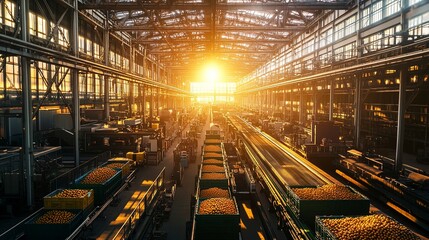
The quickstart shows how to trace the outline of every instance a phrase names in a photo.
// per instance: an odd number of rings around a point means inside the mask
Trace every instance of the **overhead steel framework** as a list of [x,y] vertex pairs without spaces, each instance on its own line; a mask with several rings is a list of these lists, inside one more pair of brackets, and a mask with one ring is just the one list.
[[[97,10],[109,15],[112,22],[111,31],[130,33],[132,43],[142,45],[148,49],[148,53],[168,57],[166,62],[161,62],[176,72],[185,73],[187,66],[204,61],[216,61],[226,65],[240,67],[244,61],[251,63],[250,67],[242,68],[240,73],[235,73],[234,77],[243,77],[262,63],[268,60],[280,48],[290,43],[292,37],[305,31],[317,17],[331,10],[348,9],[353,1],[342,0],[332,1],[296,1],[282,0],[254,1],[246,0],[242,1],[230,0],[189,0],[171,1],[167,0],[155,1],[125,1],[90,0],[84,1],[79,6],[80,11],[91,10]],[[194,53],[204,53],[196,57]]]

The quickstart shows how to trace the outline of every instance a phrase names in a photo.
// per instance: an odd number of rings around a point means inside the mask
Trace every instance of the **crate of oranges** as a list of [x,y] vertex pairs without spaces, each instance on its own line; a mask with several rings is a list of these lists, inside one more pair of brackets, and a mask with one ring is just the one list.
[[219,239],[228,240],[235,240],[239,239],[240,223],[240,216],[235,198],[221,198],[211,198],[198,201],[197,210],[195,217],[195,240],[215,240]]
[[121,183],[122,170],[118,169],[111,168],[105,167],[99,167],[90,172],[83,176],[77,179],[75,184],[71,187],[77,189],[93,189],[95,194],[94,199],[94,205],[101,205],[105,202],[107,198],[113,195],[114,191],[117,190]]
[[131,169],[132,161],[126,161],[111,159],[109,159],[107,163],[104,165],[102,166],[122,170],[122,178],[125,179],[127,178],[130,173]]
[[58,189],[44,197],[43,202],[44,200],[44,207],[47,209],[77,209],[84,210],[88,208],[92,208],[94,203],[94,189]]
[[78,210],[64,210],[42,209],[33,217],[28,220],[24,225],[24,229],[25,235],[27,239],[66,239],[77,227],[82,220],[82,211]]
[[322,240],[350,240],[357,239],[402,240],[416,240],[421,239],[409,229],[396,221],[382,214],[373,214],[375,215],[355,216],[316,216],[316,238]]

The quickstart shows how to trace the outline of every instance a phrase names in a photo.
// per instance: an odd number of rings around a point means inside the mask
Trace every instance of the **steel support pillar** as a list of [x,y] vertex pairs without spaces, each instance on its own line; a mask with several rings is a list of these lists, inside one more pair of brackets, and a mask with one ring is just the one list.
[[[25,175],[24,174],[24,170],[21,176],[25,177],[26,196],[27,205],[31,210],[34,204],[33,179],[33,148],[32,109],[30,66],[30,61],[25,57],[21,57],[20,60],[21,64],[20,73],[22,81],[22,97],[23,99],[22,116],[23,137],[22,148],[23,169],[25,169]],[[29,0],[20,0],[21,8],[20,7],[21,26],[21,39],[27,43],[29,40],[29,23],[28,19],[29,5]],[[28,50],[24,48],[23,52],[28,52]]]
[[150,107],[149,105],[150,109],[149,116],[150,121],[152,121],[153,117],[154,100],[154,95],[153,97],[154,90],[153,92],[153,87],[151,87],[150,90]]
[[156,95],[157,100],[156,98],[157,105],[156,103],[157,108],[156,106],[156,111],[157,115],[155,116],[159,116],[160,114],[160,112],[159,112],[161,104],[160,103],[160,88],[157,88],[156,94],[157,96]]
[[284,89],[283,92],[283,99],[282,97],[283,101],[282,106],[283,107],[282,111],[284,115],[283,117],[283,121],[286,121],[286,91],[288,90]]
[[[75,166],[79,166],[80,162],[79,151],[79,142],[80,120],[80,113],[79,90],[79,75],[78,77],[79,71],[75,68],[71,71],[72,85],[72,89],[73,105],[72,107],[73,111],[72,115],[74,126],[74,148]],[[72,34],[71,41],[74,57],[78,57],[79,52],[78,29],[79,14],[78,9],[78,0],[74,0],[73,12],[72,27]]]
[[333,109],[334,93],[334,85],[333,87],[334,82],[331,78],[330,82],[329,99],[329,121],[333,121]]
[[[104,52],[104,63],[107,67],[108,66],[110,65],[109,61],[110,41],[109,24],[108,20],[109,16],[109,14],[107,11],[106,19],[104,22],[103,38]],[[109,102],[110,98],[109,99],[110,91],[109,80],[109,76],[105,75],[104,76],[104,100],[103,98],[104,106],[104,117],[108,122],[110,119],[110,106]]]
[[304,124],[305,121],[304,116],[304,112],[306,108],[305,105],[304,90],[303,88],[300,88],[299,95],[299,122],[300,124]]
[[[131,117],[135,115],[135,112],[133,107],[135,106],[134,83],[130,81],[129,84],[129,107],[128,107],[130,114]],[[134,59],[135,53],[135,49],[131,43],[130,45],[130,56],[129,67],[129,71],[132,75],[134,72],[134,67],[135,57]]]
[[406,90],[407,80],[406,73],[407,69],[403,67],[400,71],[399,97],[398,102],[398,113],[397,130],[396,145],[395,164],[394,168],[395,172],[395,174],[399,175],[402,169],[403,157],[404,132],[404,122],[405,124],[404,116],[406,109]]
[[313,93],[313,98],[312,103],[313,101],[312,113],[313,117],[312,115],[312,121],[317,121],[317,87],[315,83],[312,87]]
[[361,80],[360,76],[357,76],[356,79],[355,93],[354,114],[354,120],[355,134],[354,132],[355,138],[355,147],[359,149],[361,144],[360,144],[361,120],[362,105],[361,94]]
[[147,124],[146,123],[146,98],[147,86],[146,88],[143,84],[141,88],[142,100],[142,117],[143,125]]

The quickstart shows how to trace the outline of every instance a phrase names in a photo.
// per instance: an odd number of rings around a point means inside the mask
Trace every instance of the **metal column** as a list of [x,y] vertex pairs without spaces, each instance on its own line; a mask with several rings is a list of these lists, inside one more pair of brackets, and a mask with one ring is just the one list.
[[354,112],[354,116],[355,134],[354,132],[355,138],[355,146],[356,148],[360,148],[360,133],[361,123],[360,118],[361,120],[361,116],[362,108],[361,110],[362,105],[361,100],[361,81],[360,76],[357,76],[356,78],[355,95]]
[[[131,117],[135,115],[135,112],[133,108],[135,105],[134,84],[131,80],[129,83],[129,109],[130,115]],[[135,53],[135,49],[131,43],[130,45],[130,56],[129,67],[129,71],[130,73],[134,73],[134,67],[135,57],[134,59]]]
[[[27,206],[31,209],[34,203],[33,182],[33,147],[32,114],[31,86],[30,71],[30,61],[25,57],[20,57],[21,65],[21,71],[22,87],[23,109],[22,107],[23,137],[22,151],[23,157],[23,169],[25,169],[25,176],[23,173],[21,176],[25,177],[26,194]],[[29,4],[29,0],[21,0],[21,7],[20,11],[21,23],[21,37],[23,41],[28,42],[29,40],[29,27],[28,20]],[[23,49],[24,53],[29,51],[27,49]]]
[[[106,18],[104,24],[103,38],[104,50],[104,64],[109,67],[109,59],[110,43],[109,22],[108,23],[109,14],[110,13],[106,12]],[[104,116],[107,122],[108,121],[110,120],[110,110],[109,97],[110,93],[109,84],[109,76],[105,75],[104,76]]]
[[312,116],[313,114],[312,118],[312,121],[316,121],[317,119],[317,87],[315,83],[312,87],[313,93],[313,98],[312,103],[313,101]]
[[399,175],[401,170],[402,170],[403,154],[404,134],[404,116],[406,108],[406,84],[407,80],[406,75],[406,68],[401,68],[400,73],[399,95],[398,104],[398,111],[397,134],[396,148],[395,161],[395,168],[394,166],[395,174]]
[[283,105],[282,103],[283,108],[283,112],[284,116],[283,117],[283,121],[287,120],[286,119],[286,91],[288,90],[284,89],[283,92]]
[[[78,76],[79,72],[75,67],[71,73],[72,83],[73,111],[72,115],[74,127],[74,148],[75,166],[79,166],[80,161],[79,156],[79,141],[80,119],[80,113],[79,90],[79,78]],[[79,52],[78,31],[78,20],[79,15],[78,8],[78,0],[74,0],[74,4],[72,24],[72,34],[71,41],[74,57],[78,57]]]
[[333,121],[333,109],[334,93],[334,88],[333,84],[334,82],[331,78],[330,82],[329,99],[329,121]]
[[304,118],[305,105],[304,102],[305,101],[304,98],[304,92],[303,88],[300,88],[299,95],[300,93],[299,98],[300,96],[299,103],[299,122],[300,124],[304,124],[305,119]]

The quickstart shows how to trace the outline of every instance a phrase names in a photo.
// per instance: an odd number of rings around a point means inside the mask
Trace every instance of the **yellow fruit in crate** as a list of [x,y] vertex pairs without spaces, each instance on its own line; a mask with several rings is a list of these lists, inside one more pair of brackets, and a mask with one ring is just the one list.
[[117,171],[111,168],[106,167],[102,167],[94,170],[85,177],[81,183],[84,184],[100,184],[105,182],[109,179],[114,175],[115,175]]
[[86,196],[89,191],[90,190],[84,189],[65,189],[63,190],[57,194],[52,197],[56,198],[80,198]]
[[351,191],[347,186],[341,185],[336,185],[330,184],[328,185],[324,185],[320,187],[316,188],[292,188],[292,190],[300,199],[305,200],[359,200],[363,199],[361,195]]
[[126,164],[122,163],[111,163],[109,164],[108,164],[104,167],[113,168],[121,168]]
[[213,180],[226,179],[226,177],[224,173],[202,173],[201,179],[208,179]]
[[199,214],[208,214],[225,215],[229,214],[229,215],[233,214],[237,214],[237,211],[233,200],[228,198],[210,198],[206,200],[205,200],[200,203]]
[[202,167],[202,171],[205,172],[224,172],[225,170],[225,168],[221,166],[211,165],[203,165]]
[[229,195],[228,190],[223,189],[215,187],[211,188],[200,190],[200,198],[220,198],[218,197],[225,198],[229,198]]
[[65,210],[50,210],[38,218],[35,222],[37,224],[64,224],[68,223],[74,218],[76,214],[73,213]]
[[366,239],[389,240],[416,240],[420,238],[404,226],[385,216],[380,214],[372,215],[357,217],[348,217],[335,219],[335,218],[322,219],[323,226],[324,224],[338,240],[351,240]]

